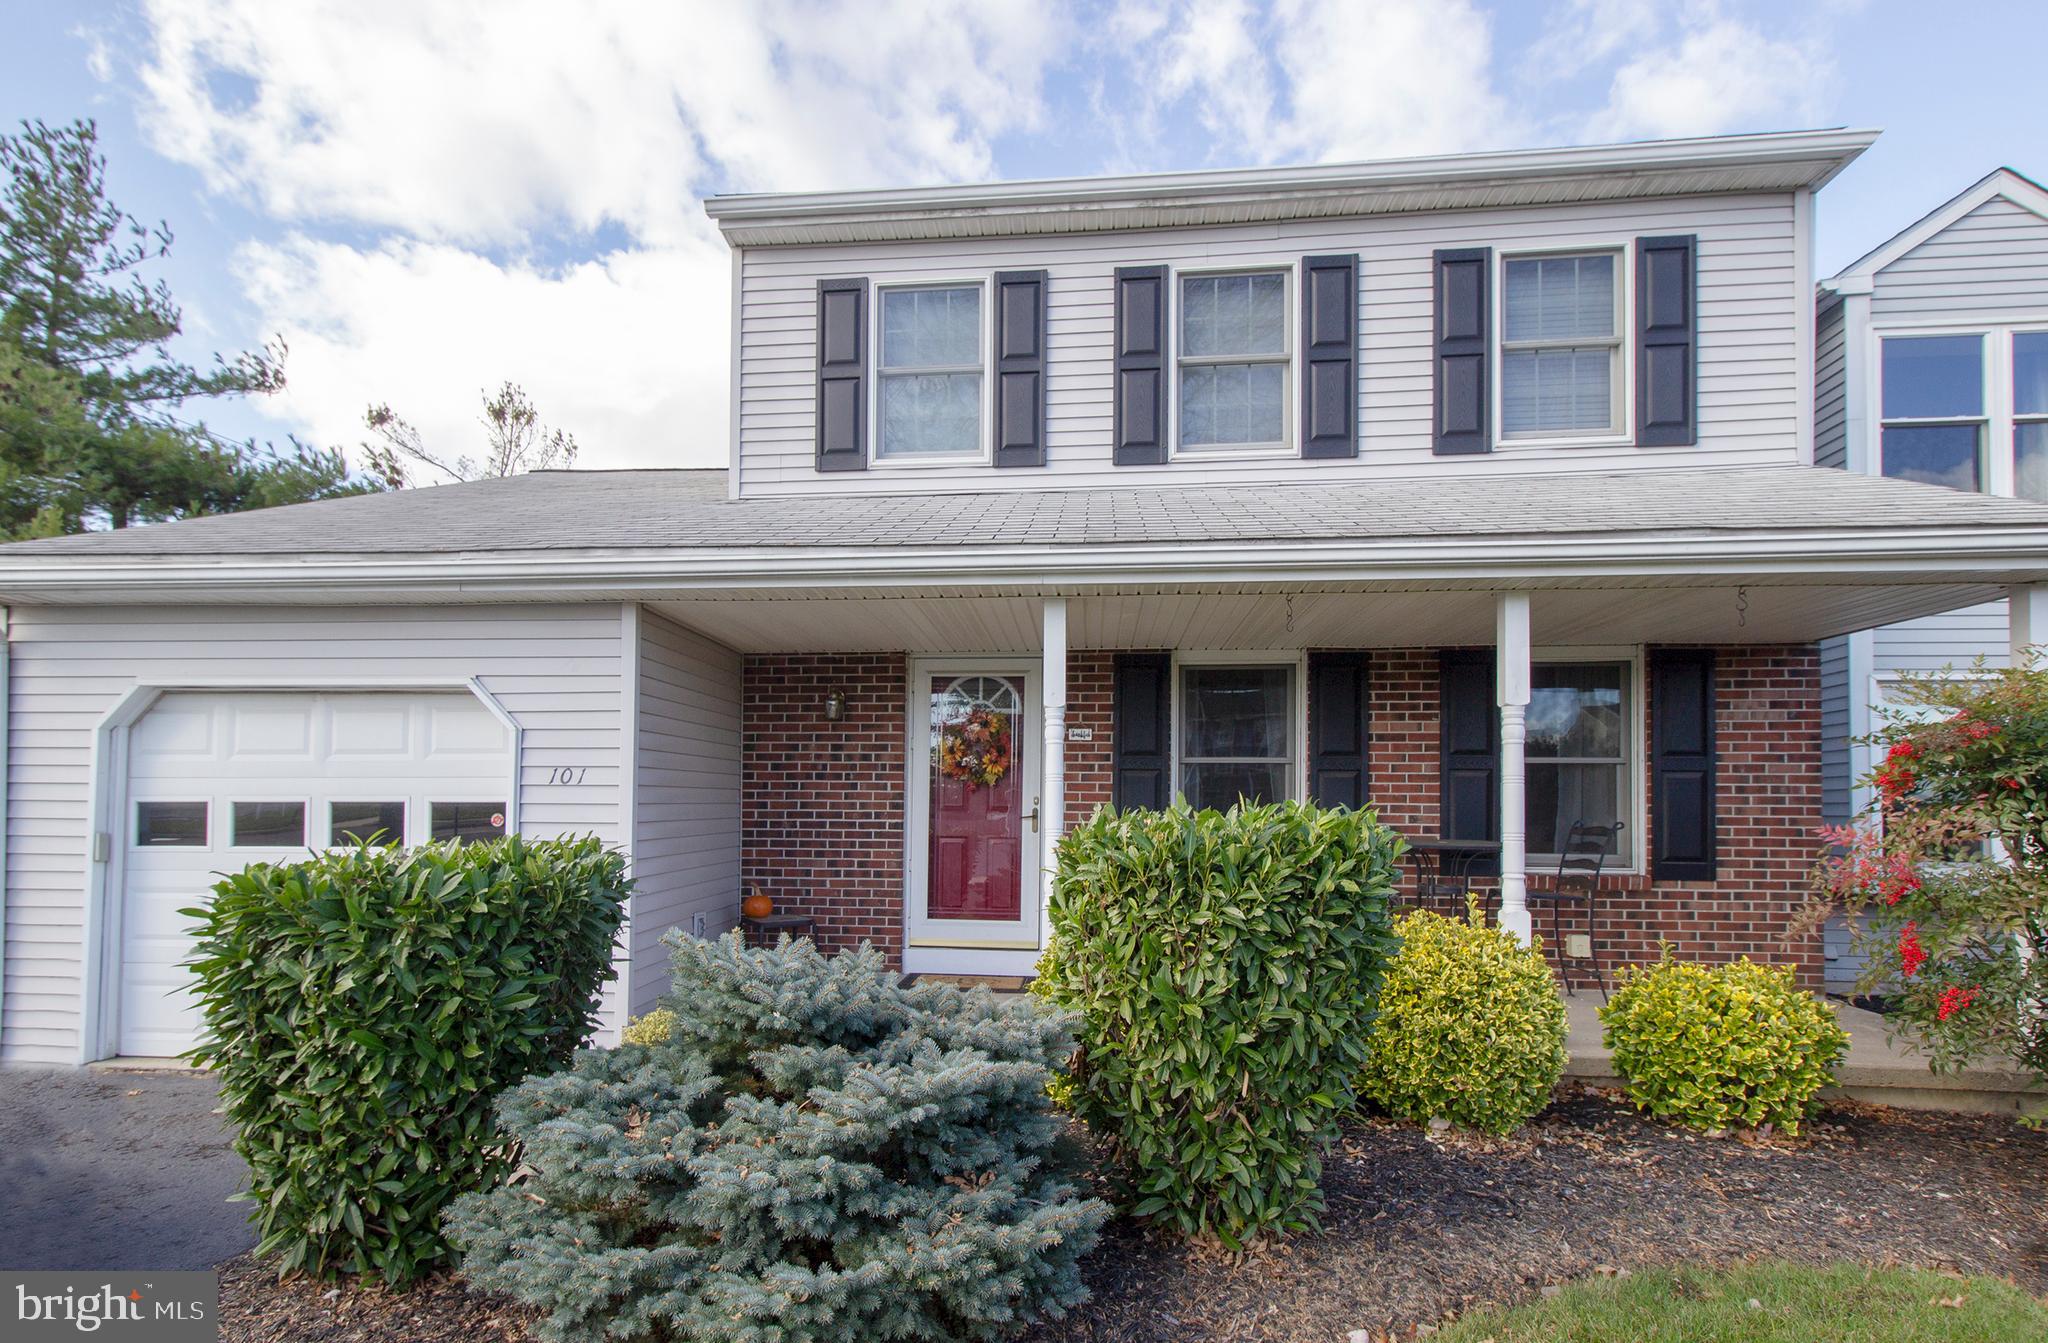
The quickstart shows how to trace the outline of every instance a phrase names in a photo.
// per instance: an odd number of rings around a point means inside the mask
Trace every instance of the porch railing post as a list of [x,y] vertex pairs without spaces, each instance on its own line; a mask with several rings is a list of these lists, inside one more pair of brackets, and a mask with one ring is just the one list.
[[1496,656],[1497,670],[1497,697],[1500,710],[1500,926],[1526,945],[1531,941],[1532,924],[1526,903],[1526,843],[1525,776],[1526,709],[1530,699],[1531,673],[1530,599],[1527,593],[1505,592],[1498,595]]
[[1039,891],[1041,907],[1041,943],[1050,937],[1050,907],[1057,848],[1065,817],[1064,792],[1064,747],[1066,735],[1067,683],[1067,600],[1062,597],[1048,597],[1043,600],[1042,689],[1043,754],[1042,758],[1040,812],[1041,865]]
[[2038,668],[2048,664],[2043,645],[2048,643],[2048,584],[2024,584],[2008,587],[2009,621],[2009,652],[2012,665]]

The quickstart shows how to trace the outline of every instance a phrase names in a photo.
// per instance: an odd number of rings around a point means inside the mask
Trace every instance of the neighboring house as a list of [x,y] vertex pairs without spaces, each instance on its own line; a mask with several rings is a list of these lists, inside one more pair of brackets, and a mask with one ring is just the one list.
[[1601,942],[1610,958],[1757,953],[1819,976],[1820,938],[1790,935],[1822,813],[1820,641],[2048,583],[2048,506],[1814,467],[1812,195],[1873,139],[1831,130],[1321,167],[715,200],[710,208],[734,249],[732,459],[729,470],[550,473],[0,548],[0,599],[8,603],[5,972],[0,1058],[52,1063],[175,1049],[193,1030],[176,997],[179,919],[212,869],[289,853],[371,820],[407,837],[591,830],[629,849],[638,882],[613,1010],[646,1008],[665,983],[664,930],[726,927],[752,887],[813,918],[828,950],[870,938],[911,971],[1028,973],[1044,940],[1045,870],[1057,832],[1102,804],[1227,803],[1241,794],[1370,805],[1407,834],[1500,842],[1495,898],[1512,929],[1574,822],[1627,824],[1602,889]]
[[[2006,167],[1993,172],[1821,284],[1818,302],[1816,461],[1821,465],[1995,496],[2048,501],[2048,190]],[[2010,629],[2007,601],[2000,599],[1823,641],[1825,812],[1837,824],[1868,809],[1872,747],[1857,740],[1884,726],[1886,705],[1899,713],[1899,675],[1947,670],[1968,676],[1981,658],[1989,668],[2007,665],[2009,647],[2048,638],[2040,618],[2034,639]],[[1846,985],[1862,967],[1850,951],[1847,925],[1838,919],[1828,932],[1829,982]]]

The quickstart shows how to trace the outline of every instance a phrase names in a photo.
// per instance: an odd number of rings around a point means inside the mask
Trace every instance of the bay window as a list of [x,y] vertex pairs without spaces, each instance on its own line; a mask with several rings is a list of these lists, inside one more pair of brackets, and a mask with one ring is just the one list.
[[1288,320],[1287,272],[1275,270],[1244,273],[1183,275],[1179,280],[1178,401],[1179,445],[1184,450],[1283,448],[1289,443],[1290,324]]
[[1226,809],[1242,798],[1261,803],[1294,797],[1299,744],[1295,727],[1294,670],[1290,665],[1181,665],[1178,674],[1178,720],[1174,736],[1180,751],[1179,791],[1193,807]]
[[875,457],[886,461],[979,456],[985,451],[982,418],[984,376],[982,286],[978,283],[887,287],[879,291]]
[[1503,264],[1501,366],[1501,427],[1506,437],[1564,437],[1620,433],[1623,427],[1622,312],[1619,253],[1595,253],[1506,258]]

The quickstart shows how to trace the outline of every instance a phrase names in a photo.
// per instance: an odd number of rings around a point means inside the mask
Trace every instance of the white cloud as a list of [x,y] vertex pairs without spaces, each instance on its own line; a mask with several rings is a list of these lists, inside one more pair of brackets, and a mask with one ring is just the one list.
[[1773,37],[1755,25],[1724,17],[1709,6],[1687,20],[1675,40],[1642,50],[1615,70],[1606,106],[1590,120],[1588,130],[1597,139],[1682,137],[1733,131],[1781,129],[1817,121],[1833,78],[1831,44],[1819,35]]
[[717,466],[727,461],[728,262],[705,247],[621,250],[554,273],[490,260],[449,244],[393,241],[371,249],[300,238],[243,247],[238,256],[249,294],[290,343],[289,386],[280,396],[286,415],[317,442],[353,445],[363,440],[365,404],[385,401],[420,428],[428,442],[475,451],[482,394],[508,378],[526,387],[546,422],[577,436],[583,466]]
[[[994,140],[1040,116],[1040,80],[1061,39],[1065,10],[1019,0],[823,5],[802,0],[678,4],[509,0],[278,5],[264,0],[149,0],[150,50],[141,72],[144,126],[162,152],[198,168],[211,190],[237,195],[304,236],[246,250],[248,296],[292,345],[291,386],[270,408],[325,442],[353,436],[365,402],[387,399],[430,435],[474,436],[475,388],[510,376],[526,383],[544,414],[580,436],[586,465],[707,463],[724,455],[729,262],[700,208],[707,190],[813,188],[992,176]],[[535,239],[577,256],[604,238],[608,255],[567,269],[539,264]],[[714,458],[693,446],[715,439]]]

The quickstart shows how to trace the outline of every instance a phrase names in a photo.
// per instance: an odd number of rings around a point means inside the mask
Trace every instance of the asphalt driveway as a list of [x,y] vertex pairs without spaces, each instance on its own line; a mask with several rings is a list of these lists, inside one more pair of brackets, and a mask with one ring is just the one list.
[[213,1078],[192,1072],[0,1069],[0,1269],[207,1269],[255,1243],[245,1220],[249,1205],[225,1201],[245,1183],[245,1166],[229,1147],[229,1130],[213,1110],[217,1102]]

